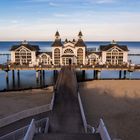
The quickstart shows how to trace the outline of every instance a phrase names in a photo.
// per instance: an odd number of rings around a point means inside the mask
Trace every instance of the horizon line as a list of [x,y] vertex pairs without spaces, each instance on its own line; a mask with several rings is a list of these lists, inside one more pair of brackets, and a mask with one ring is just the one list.
[[[84,40],[84,42],[111,42],[114,40]],[[54,40],[25,40],[28,42],[54,42]],[[140,40],[115,40],[115,42],[140,42]],[[21,40],[0,40],[0,42],[23,42],[24,40],[25,39]],[[63,43],[65,40],[62,40]],[[71,40],[70,39],[70,41],[71,41]]]

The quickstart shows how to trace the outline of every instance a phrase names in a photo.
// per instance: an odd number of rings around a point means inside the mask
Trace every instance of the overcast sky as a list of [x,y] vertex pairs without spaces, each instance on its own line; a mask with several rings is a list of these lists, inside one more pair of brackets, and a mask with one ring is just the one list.
[[66,38],[70,39],[77,38],[78,31],[82,30],[85,40],[98,41],[102,40],[105,41],[109,41],[113,40],[120,41],[140,41],[140,0],[0,0],[0,40],[42,40],[46,41],[54,39],[54,35],[57,29],[59,31],[63,40]]

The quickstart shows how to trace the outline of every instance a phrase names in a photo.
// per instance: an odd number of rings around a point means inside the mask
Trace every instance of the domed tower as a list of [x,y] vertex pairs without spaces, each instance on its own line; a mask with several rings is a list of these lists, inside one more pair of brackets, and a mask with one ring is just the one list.
[[83,36],[82,32],[80,31],[78,34],[78,40],[75,44],[75,46],[77,50],[77,64],[80,65],[85,65],[85,59],[86,55],[85,57],[86,53],[86,44],[84,42],[82,38]]
[[55,35],[56,39],[60,39],[60,35],[58,31],[57,30]]
[[56,31],[55,36],[55,40],[52,45],[52,61],[54,65],[60,65],[62,62],[61,57],[62,53],[62,49],[63,45],[61,41],[60,35],[58,31]]
[[81,31],[80,31],[78,35],[79,39],[82,39],[83,35]]

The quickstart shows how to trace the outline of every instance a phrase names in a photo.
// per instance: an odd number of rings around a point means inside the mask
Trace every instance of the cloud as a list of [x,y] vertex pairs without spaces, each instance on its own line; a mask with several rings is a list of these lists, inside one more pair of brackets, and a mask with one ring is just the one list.
[[51,0],[26,0],[26,2],[49,2]]
[[60,6],[60,4],[52,2],[49,2],[49,6],[56,7]]
[[89,2],[99,4],[110,4],[115,3],[119,0],[89,0]]
[[57,13],[53,15],[56,17],[61,18],[66,18],[72,16],[68,14]]

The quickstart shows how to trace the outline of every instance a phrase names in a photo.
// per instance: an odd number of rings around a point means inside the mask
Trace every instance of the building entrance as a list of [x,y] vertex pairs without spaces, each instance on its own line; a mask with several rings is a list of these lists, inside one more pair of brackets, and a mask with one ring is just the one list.
[[63,65],[69,65],[74,64],[74,58],[72,57],[63,57],[62,60]]

